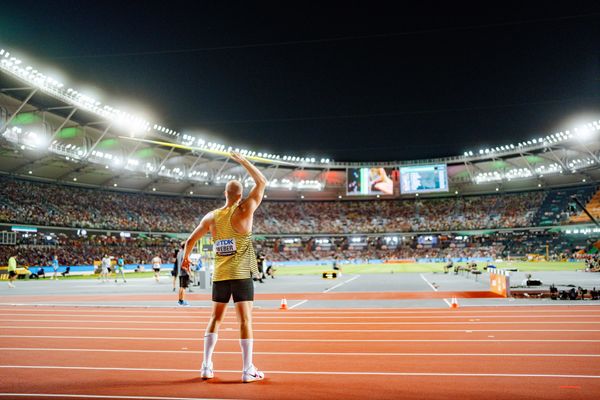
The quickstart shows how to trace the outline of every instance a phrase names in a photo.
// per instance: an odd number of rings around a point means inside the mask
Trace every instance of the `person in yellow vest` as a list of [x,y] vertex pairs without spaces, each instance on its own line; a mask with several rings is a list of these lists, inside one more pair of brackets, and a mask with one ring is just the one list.
[[239,163],[249,174],[255,183],[247,198],[242,201],[243,187],[239,181],[233,180],[227,183],[225,191],[226,204],[221,208],[209,212],[204,217],[185,243],[182,268],[189,271],[190,265],[189,256],[196,242],[207,233],[211,233],[216,254],[212,293],[212,315],[205,332],[204,341],[204,355],[201,373],[203,379],[214,378],[212,355],[217,341],[219,327],[224,318],[229,301],[233,297],[237,317],[240,324],[240,344],[242,352],[243,365],[242,382],[251,382],[264,379],[264,375],[252,364],[253,346],[252,311],[254,296],[253,275],[258,273],[257,262],[251,239],[254,213],[262,201],[267,182],[263,174],[242,155],[232,152],[230,157]]
[[9,288],[13,288],[15,287],[13,283],[17,276],[16,270],[17,268],[17,261],[15,256],[11,256],[8,261],[8,271],[9,279],[8,286]]

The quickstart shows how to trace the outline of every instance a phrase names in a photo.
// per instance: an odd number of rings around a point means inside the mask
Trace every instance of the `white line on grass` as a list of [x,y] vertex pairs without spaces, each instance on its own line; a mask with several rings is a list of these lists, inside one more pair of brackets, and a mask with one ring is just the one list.
[[360,275],[357,275],[343,282],[341,282],[334,286],[323,291],[323,293],[327,293],[343,285],[355,280],[356,279],[360,277]]
[[[299,355],[322,356],[395,356],[430,357],[572,357],[595,358],[600,357],[600,354],[546,353],[440,353],[422,353],[406,352],[400,353],[378,352],[265,352],[255,351],[254,354],[263,355]],[[36,351],[59,352],[102,352],[125,353],[189,354],[203,354],[203,351],[197,350],[166,350],[102,349],[62,348],[8,348],[0,348],[1,351]],[[241,351],[218,351],[217,354],[241,354]]]
[[[438,290],[435,286],[426,279],[425,277],[421,272],[420,276],[436,293]],[[444,298],[443,300],[450,308],[451,304],[448,300]]]
[[[594,379],[600,379],[600,375],[538,374],[477,373],[448,373],[426,372],[381,372],[359,371],[262,371],[266,374],[282,374],[305,375],[349,375],[392,376],[438,376],[461,377],[511,377],[534,378],[571,378]],[[197,369],[154,368],[127,368],[105,367],[65,366],[47,366],[25,365],[0,365],[1,369],[52,369],[75,370],[108,371],[149,372],[174,372],[179,373],[183,372],[198,373]],[[239,374],[240,370],[214,370],[218,373],[232,373]]]

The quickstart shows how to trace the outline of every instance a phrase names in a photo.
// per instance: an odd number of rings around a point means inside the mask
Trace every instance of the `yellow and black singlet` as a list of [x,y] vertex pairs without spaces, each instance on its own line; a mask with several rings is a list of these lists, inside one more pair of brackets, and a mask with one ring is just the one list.
[[243,234],[236,232],[231,223],[231,218],[238,206],[237,204],[230,207],[214,210],[213,215],[215,223],[215,227],[214,248],[216,257],[213,281],[218,281],[251,278],[253,273],[258,273],[256,257],[251,238],[252,234],[250,233]]

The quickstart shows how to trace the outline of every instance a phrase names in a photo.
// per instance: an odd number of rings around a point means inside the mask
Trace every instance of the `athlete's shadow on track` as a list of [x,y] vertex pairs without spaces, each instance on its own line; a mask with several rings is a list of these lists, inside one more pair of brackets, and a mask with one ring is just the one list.
[[[209,379],[205,380],[199,377],[198,378],[194,378],[172,381],[172,383],[189,384],[195,384],[199,383],[221,385],[225,385],[236,384],[245,385],[240,379],[225,379],[217,378]],[[260,382],[252,382],[252,386],[256,385],[260,385],[268,381],[266,379]]]

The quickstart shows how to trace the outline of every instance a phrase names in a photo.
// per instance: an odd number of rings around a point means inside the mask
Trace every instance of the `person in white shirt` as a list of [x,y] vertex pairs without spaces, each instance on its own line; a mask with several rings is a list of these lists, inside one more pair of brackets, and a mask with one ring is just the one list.
[[111,265],[111,257],[105,254],[101,262],[101,273],[100,277],[102,281],[103,282],[107,282],[108,280],[109,269]]
[[159,282],[160,272],[162,261],[160,257],[159,256],[155,256],[152,260],[152,267],[154,272],[154,276],[157,283]]

